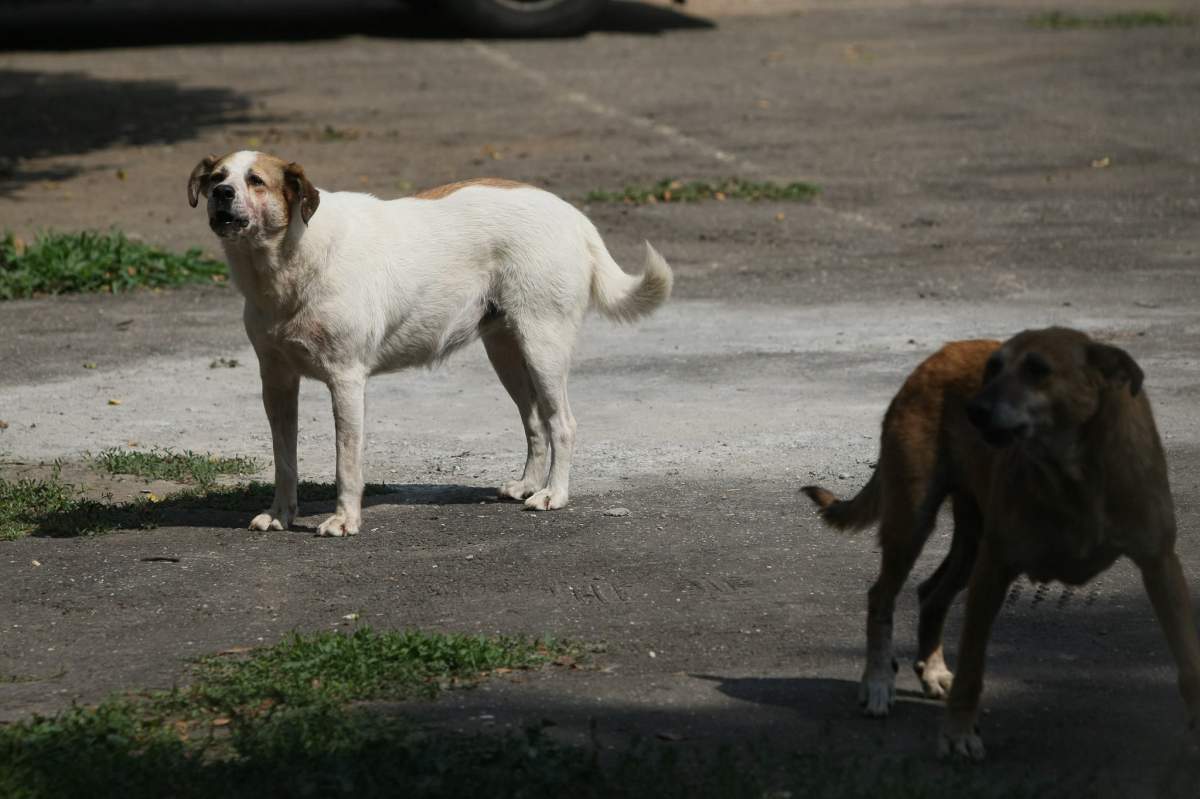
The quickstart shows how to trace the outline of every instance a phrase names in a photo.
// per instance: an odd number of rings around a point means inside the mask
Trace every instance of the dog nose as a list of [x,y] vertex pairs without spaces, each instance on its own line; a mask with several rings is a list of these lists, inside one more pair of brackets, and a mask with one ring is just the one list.
[[979,400],[973,400],[967,407],[966,411],[968,419],[974,427],[980,430],[984,430],[988,428],[991,422],[992,410],[990,406],[984,402]]
[[224,201],[232,201],[234,198],[236,193],[234,188],[228,184],[221,184],[212,189],[213,195],[216,199]]

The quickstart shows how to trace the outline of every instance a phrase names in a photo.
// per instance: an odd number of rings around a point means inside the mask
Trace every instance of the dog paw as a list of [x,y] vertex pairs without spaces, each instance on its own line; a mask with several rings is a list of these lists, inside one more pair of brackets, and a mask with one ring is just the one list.
[[356,535],[359,531],[359,521],[342,513],[336,513],[319,525],[316,535],[320,537],[340,537]]
[[893,674],[875,674],[869,673],[864,675],[859,687],[859,700],[864,716],[882,718],[888,715],[895,700],[895,683]]
[[524,500],[532,495],[538,490],[538,486],[530,481],[520,480],[514,480],[506,483],[498,489],[498,495],[502,498],[520,501]]
[[949,693],[953,682],[953,673],[945,666],[944,662],[937,662],[931,661],[927,663],[919,661],[914,665],[914,669],[921,683],[925,697],[945,700]]
[[553,491],[552,489],[546,488],[538,491],[529,496],[524,503],[526,508],[539,511],[559,509],[563,507],[567,504],[568,494],[564,491]]
[[985,759],[986,751],[981,737],[976,729],[964,732],[956,732],[944,727],[939,736],[938,749],[938,756],[942,759],[959,759],[974,762],[980,762]]
[[294,508],[286,511],[282,511],[276,508],[272,509],[259,514],[253,518],[249,524],[248,529],[260,531],[289,529],[296,512]]

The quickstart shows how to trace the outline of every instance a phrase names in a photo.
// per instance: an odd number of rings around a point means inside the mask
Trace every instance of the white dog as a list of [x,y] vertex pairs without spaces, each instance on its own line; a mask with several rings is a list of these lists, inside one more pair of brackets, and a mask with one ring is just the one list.
[[613,261],[594,225],[574,207],[549,193],[521,183],[491,179],[450,184],[399,200],[385,201],[360,193],[318,191],[298,165],[262,153],[243,151],[202,160],[189,176],[188,199],[193,208],[205,195],[211,229],[221,238],[235,284],[245,296],[244,323],[260,362],[263,398],[272,433],[275,468],[275,497],[271,508],[250,521],[250,529],[287,529],[297,512],[297,401],[301,375],[322,380],[332,393],[336,440],[337,505],[335,513],[318,527],[318,535],[339,536],[358,532],[361,514],[364,393],[368,375],[438,361],[479,336],[496,371],[520,411],[529,447],[523,476],[500,487],[500,494],[541,511],[565,506],[576,425],[567,400],[566,381],[576,333],[590,304],[617,321],[632,321],[654,310],[669,297],[673,278],[667,262],[647,243],[644,275],[631,277]]

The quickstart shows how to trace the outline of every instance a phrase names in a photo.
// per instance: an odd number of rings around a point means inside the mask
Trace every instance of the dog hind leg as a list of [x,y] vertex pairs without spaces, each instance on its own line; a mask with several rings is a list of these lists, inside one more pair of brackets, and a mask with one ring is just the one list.
[[500,497],[524,500],[545,486],[550,448],[550,434],[548,426],[540,415],[534,386],[518,341],[511,331],[504,327],[484,334],[483,341],[488,356],[499,378],[518,408],[527,440],[527,458],[521,479],[507,482],[498,491]]
[[580,319],[564,318],[553,322],[539,320],[536,331],[522,330],[518,333],[539,412],[548,427],[551,447],[551,464],[546,486],[525,499],[526,507],[537,510],[551,510],[563,507],[568,502],[569,488],[569,477],[575,441],[576,422],[569,405],[567,394],[567,382],[571,353]]

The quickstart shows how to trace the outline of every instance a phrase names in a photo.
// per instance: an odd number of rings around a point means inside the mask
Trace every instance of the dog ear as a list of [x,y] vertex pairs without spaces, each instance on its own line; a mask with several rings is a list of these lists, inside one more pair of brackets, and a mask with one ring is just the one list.
[[192,208],[197,207],[200,194],[207,194],[207,183],[212,171],[218,160],[215,155],[209,155],[200,161],[193,170],[189,178],[187,193],[189,203]]
[[1089,365],[1098,370],[1105,379],[1111,382],[1127,383],[1132,395],[1136,396],[1141,389],[1144,378],[1143,371],[1129,354],[1120,348],[1105,344],[1093,343],[1088,345],[1087,358]]
[[290,209],[298,200],[302,219],[306,225],[319,206],[320,199],[318,190],[307,178],[302,167],[297,163],[293,162],[288,164],[284,169],[284,195]]

